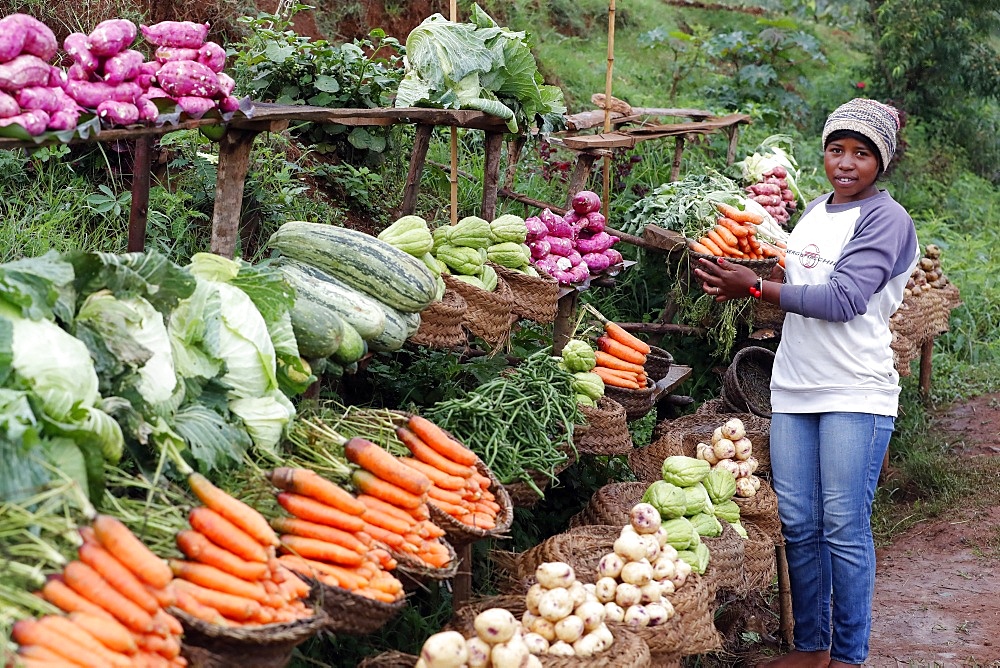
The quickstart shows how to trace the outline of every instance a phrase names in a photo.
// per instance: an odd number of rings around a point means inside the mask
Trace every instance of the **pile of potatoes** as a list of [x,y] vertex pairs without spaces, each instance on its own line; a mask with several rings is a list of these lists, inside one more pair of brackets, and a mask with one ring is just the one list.
[[941,248],[934,244],[927,244],[924,250],[924,254],[911,274],[904,290],[904,298],[918,295],[930,289],[943,288],[949,284],[949,278],[944,275],[941,265]]
[[760,488],[760,481],[755,474],[759,463],[752,455],[752,443],[746,436],[745,424],[738,418],[731,418],[714,430],[710,443],[698,443],[696,447],[696,458],[706,461],[715,469],[727,470],[736,478],[736,495],[743,498],[753,497]]

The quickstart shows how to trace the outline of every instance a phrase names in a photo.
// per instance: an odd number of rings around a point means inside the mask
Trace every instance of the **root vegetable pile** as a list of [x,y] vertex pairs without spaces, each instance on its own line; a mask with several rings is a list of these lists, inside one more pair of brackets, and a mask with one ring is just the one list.
[[725,203],[718,203],[716,207],[719,215],[715,224],[696,240],[689,240],[689,248],[695,252],[707,255],[752,260],[760,260],[769,257],[777,257],[780,265],[784,266],[785,245],[783,241],[767,241],[758,238],[758,226],[765,222],[765,216],[748,209],[744,210]]
[[591,371],[599,376],[605,385],[625,389],[646,389],[648,381],[644,366],[650,347],[644,342],[625,330],[619,324],[605,320],[604,334],[597,339],[596,364]]
[[752,456],[752,442],[746,437],[745,426],[739,418],[732,418],[714,430],[710,444],[698,443],[696,447],[696,458],[707,462],[716,470],[724,470],[734,477],[736,484],[736,495],[745,498],[754,496],[760,487],[760,480],[754,474],[758,467],[758,460]]
[[782,165],[776,165],[761,174],[760,180],[746,187],[746,191],[753,200],[762,205],[767,212],[781,225],[785,225],[797,208],[796,198],[787,181],[788,172]]
[[910,277],[904,290],[904,298],[906,297],[918,295],[927,290],[944,288],[951,282],[943,272],[941,264],[941,248],[934,244],[927,244],[924,249],[924,254],[919,260]]
[[571,210],[561,216],[548,209],[525,220],[528,232],[527,241],[534,266],[554,277],[563,285],[581,284],[591,276],[606,272],[610,268],[623,263],[622,255],[612,247],[620,238],[605,231],[606,221],[601,211],[602,204],[598,195],[591,191],[580,191],[573,197]]

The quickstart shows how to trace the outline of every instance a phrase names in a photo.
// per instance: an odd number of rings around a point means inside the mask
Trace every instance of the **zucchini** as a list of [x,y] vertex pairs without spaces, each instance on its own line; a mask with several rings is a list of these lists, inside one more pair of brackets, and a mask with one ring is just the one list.
[[342,330],[343,337],[339,348],[335,351],[331,357],[333,361],[343,366],[348,365],[361,359],[368,351],[368,347],[366,342],[354,328],[349,323],[344,323]]
[[332,225],[299,221],[290,221],[283,224],[269,239],[268,246],[286,256],[313,266],[387,305],[404,312],[419,312],[435,299],[437,292],[434,274],[421,260],[370,235],[357,231]]
[[340,345],[342,338],[342,320],[335,310],[325,304],[306,297],[297,298],[290,313],[292,326],[301,356],[308,358],[324,358],[334,353]]
[[386,324],[386,316],[381,304],[373,298],[363,294],[348,286],[322,271],[308,264],[285,258],[278,258],[271,264],[281,270],[296,292],[296,303],[301,300],[311,301],[320,306],[331,309],[346,324],[350,324],[363,339],[375,338],[381,334]]
[[386,326],[382,334],[368,341],[370,351],[385,352],[398,350],[402,347],[406,339],[416,331],[411,329],[413,320],[412,316],[416,316],[419,326],[419,314],[403,313],[386,305],[383,310],[386,314]]

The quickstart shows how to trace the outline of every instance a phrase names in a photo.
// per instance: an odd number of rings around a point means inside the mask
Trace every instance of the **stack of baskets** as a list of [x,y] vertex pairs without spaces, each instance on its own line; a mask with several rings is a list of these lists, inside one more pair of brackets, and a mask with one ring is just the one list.
[[653,379],[648,377],[645,389],[632,389],[615,387],[608,384],[605,388],[605,395],[621,405],[625,409],[627,421],[632,421],[640,419],[646,415],[654,408],[653,397],[655,386]]
[[580,410],[585,418],[584,428],[579,431],[579,438],[575,436],[573,440],[579,453],[601,455],[618,455],[631,451],[633,444],[628,428],[625,408],[607,395],[598,400],[596,407],[580,406]]
[[456,292],[466,301],[466,310],[463,316],[463,323],[471,333],[481,338],[491,345],[499,345],[509,338],[511,324],[516,317],[513,313],[513,294],[506,281],[498,276],[497,287],[492,293],[460,280],[448,274],[442,275],[448,289]]

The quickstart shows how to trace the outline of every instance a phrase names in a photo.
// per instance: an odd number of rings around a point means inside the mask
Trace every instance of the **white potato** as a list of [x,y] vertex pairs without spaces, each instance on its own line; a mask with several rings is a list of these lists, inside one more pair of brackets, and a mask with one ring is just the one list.
[[548,590],[544,593],[539,603],[539,615],[544,618],[554,623],[562,619],[571,613],[574,607],[572,597],[567,589],[561,588],[556,588]]
[[569,587],[576,580],[573,568],[569,565],[562,562],[548,562],[539,565],[535,572],[537,582],[547,589],[552,589],[560,587]]
[[572,644],[585,634],[585,628],[583,620],[579,617],[575,615],[569,615],[555,624],[556,637],[560,640]]
[[461,633],[454,631],[443,631],[430,636],[425,642],[420,653],[420,657],[426,664],[428,668],[460,668],[468,661],[468,654],[466,640]]
[[595,593],[599,602],[604,603],[615,600],[616,591],[618,584],[614,578],[606,577],[602,577],[595,583]]
[[515,630],[519,626],[517,620],[511,612],[502,608],[490,608],[479,613],[474,620],[474,628],[479,638],[492,645],[509,641],[514,635]]
[[466,640],[468,658],[467,662],[468,668],[488,668],[490,664],[491,645],[479,637]]

